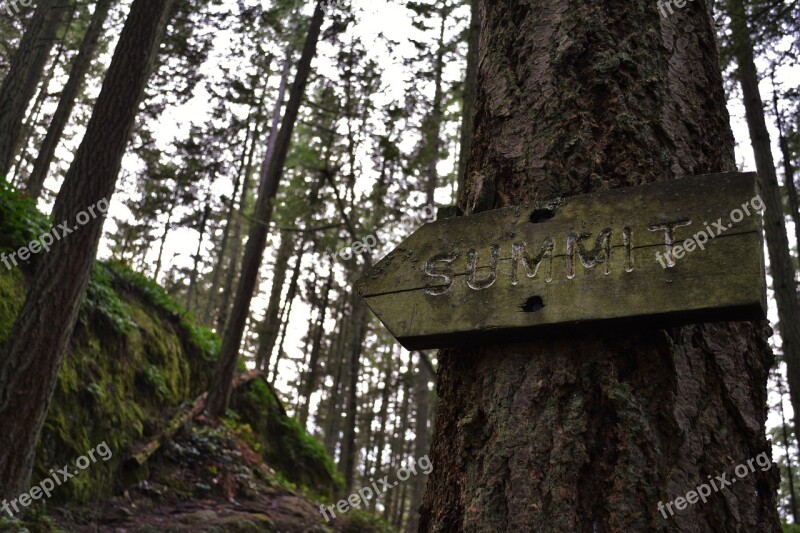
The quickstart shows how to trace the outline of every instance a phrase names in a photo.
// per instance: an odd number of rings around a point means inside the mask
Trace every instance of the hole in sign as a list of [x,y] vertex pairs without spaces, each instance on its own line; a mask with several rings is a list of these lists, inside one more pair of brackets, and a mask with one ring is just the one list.
[[555,211],[551,209],[534,209],[529,218],[530,222],[535,223],[540,223],[550,219],[555,216]]
[[521,306],[522,312],[537,312],[542,310],[544,306],[543,299],[539,296],[533,296],[528,298],[526,302]]

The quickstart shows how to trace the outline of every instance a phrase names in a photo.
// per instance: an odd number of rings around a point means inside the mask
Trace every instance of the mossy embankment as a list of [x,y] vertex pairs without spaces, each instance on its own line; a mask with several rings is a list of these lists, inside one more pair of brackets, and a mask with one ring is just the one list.
[[[154,282],[116,262],[97,262],[58,379],[37,452],[34,484],[51,469],[73,464],[76,459],[104,441],[114,453],[109,462],[98,461],[59,488],[52,503],[82,503],[106,498],[149,476],[147,465],[134,471],[123,468],[134,446],[157,436],[173,415],[206,390],[213,367],[219,340],[210,330],[200,326]],[[239,425],[251,428],[262,459],[285,480],[308,489],[310,493],[331,497],[341,492],[342,482],[325,450],[288,417],[271,389],[261,379],[236,392],[232,416]],[[0,181],[0,252],[10,252],[24,246],[49,229],[49,222],[31,203]],[[25,297],[26,286],[35,267],[35,262],[8,269],[0,262],[0,353]]]

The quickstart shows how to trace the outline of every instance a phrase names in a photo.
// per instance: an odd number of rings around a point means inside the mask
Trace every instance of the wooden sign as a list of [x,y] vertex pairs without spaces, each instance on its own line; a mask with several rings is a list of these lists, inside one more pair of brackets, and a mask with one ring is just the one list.
[[369,307],[404,347],[411,349],[437,348],[479,341],[488,343],[523,338],[584,324],[602,327],[631,325],[643,320],[658,327],[694,322],[757,319],[766,316],[765,275],[760,211],[764,208],[753,173],[728,173],[679,179],[575,197],[524,207],[512,207],[427,223],[373,267],[355,286]]

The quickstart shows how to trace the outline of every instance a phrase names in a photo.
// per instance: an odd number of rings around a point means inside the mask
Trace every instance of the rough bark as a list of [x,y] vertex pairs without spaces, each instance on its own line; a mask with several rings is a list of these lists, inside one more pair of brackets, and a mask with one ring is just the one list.
[[472,140],[477,82],[478,50],[480,35],[480,18],[478,8],[478,0],[470,0],[471,14],[468,41],[467,63],[462,100],[462,121],[460,135],[460,143],[457,176],[458,183],[457,198],[461,198],[466,176],[468,159]]
[[311,22],[301,58],[297,68],[297,74],[290,93],[290,98],[277,140],[274,156],[264,166],[255,212],[255,221],[251,224],[240,278],[237,288],[230,319],[225,329],[221,350],[209,393],[208,411],[214,416],[223,416],[229,404],[232,380],[251,300],[253,296],[264,249],[275,198],[283,172],[300,106],[311,69],[311,63],[315,55],[322,25],[324,12],[322,4],[318,1]]
[[[439,358],[438,405],[431,455],[434,464],[422,510],[420,531],[779,531],[775,502],[777,470],[757,471],[667,519],[658,510],[659,501],[667,502],[762,452],[771,454],[764,432],[767,372],[772,362],[764,323],[716,323],[663,330],[642,329],[619,335],[596,334],[443,350]],[[462,205],[471,212],[690,175],[735,170],[734,153],[710,12],[704,2],[692,2],[662,18],[654,1],[634,0],[625,2],[481,0],[481,39],[474,135]]]
[[44,140],[39,148],[39,152],[32,173],[27,180],[27,193],[34,198],[39,197],[57,146],[70,117],[71,113],[92,61],[106,20],[112,4],[114,0],[97,0],[91,20],[72,65],[68,79],[62,91],[57,108],[52,118]]
[[56,0],[43,0],[37,3],[35,11],[14,55],[8,72],[0,88],[0,177],[6,177],[13,164],[14,156],[22,131],[23,120],[56,39],[57,31],[66,10],[64,5]]
[[[0,364],[0,472],[0,497],[14,498],[27,488],[32,467],[36,442],[42,426],[66,347],[78,315],[81,300],[88,281],[102,232],[104,217],[99,216],[57,241],[49,252],[43,254],[18,318],[11,331],[5,355]],[[111,201],[121,162],[159,45],[164,33],[171,0],[134,0],[81,145],[76,152],[54,206],[54,220],[75,228],[78,214],[104,200]]]
[[[771,148],[771,143],[765,119],[764,104],[760,94],[752,40],[744,3],[740,0],[728,0],[727,4],[734,55],[737,65],[736,76],[741,86],[746,118],[757,169],[762,198],[765,206],[764,223],[772,285],[777,305],[783,356],[786,363],[789,393],[794,413],[800,412],[800,309],[798,305],[795,271],[787,234],[781,194]],[[794,424],[798,424],[796,414]]]

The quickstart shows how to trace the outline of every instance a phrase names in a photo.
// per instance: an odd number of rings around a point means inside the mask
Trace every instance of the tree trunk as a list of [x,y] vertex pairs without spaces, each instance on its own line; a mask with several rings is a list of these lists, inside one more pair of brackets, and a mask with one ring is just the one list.
[[208,220],[211,211],[210,200],[207,200],[203,212],[200,226],[198,230],[199,233],[197,249],[193,257],[193,267],[190,276],[189,286],[187,291],[186,308],[187,312],[192,312],[196,297],[200,263],[202,260],[202,247],[207,227]]
[[765,206],[764,223],[772,282],[779,318],[779,326],[783,353],[787,368],[789,394],[795,416],[795,426],[798,420],[797,415],[800,411],[800,311],[798,304],[795,271],[787,235],[782,199],[779,186],[759,88],[752,41],[743,0],[728,0],[728,14],[731,19],[730,27],[734,54],[738,66],[736,75],[741,85],[746,116],[759,179],[760,193]]
[[[659,512],[659,502],[668,502],[763,452],[771,454],[765,434],[767,376],[773,357],[766,342],[765,323],[738,322],[697,325],[668,329],[640,328],[623,335],[587,334],[440,351],[437,392],[439,400],[431,453],[434,465],[423,504],[420,531],[780,531],[775,503],[776,471],[757,471],[675,515]],[[697,174],[735,170],[734,147],[722,86],[713,22],[707,4],[693,1],[662,18],[654,1],[623,2],[480,0],[481,40],[474,136],[462,202],[468,213]]]
[[779,397],[780,397],[778,405],[781,417],[781,425],[784,449],[787,473],[787,477],[791,510],[794,525],[800,523],[800,517],[798,514],[798,509],[794,485],[794,480],[792,464],[792,456],[790,449],[792,442],[791,433],[788,429],[783,406],[783,399],[784,393],[782,381],[783,379],[779,372],[776,375]]
[[457,171],[458,188],[457,197],[461,198],[466,176],[466,167],[471,145],[474,116],[477,83],[478,51],[480,36],[480,15],[478,9],[478,0],[470,0],[471,12],[470,25],[468,41],[467,64],[464,85],[462,109],[462,120],[460,136],[460,147]]
[[345,353],[346,347],[345,340],[348,336],[352,321],[347,319],[345,315],[345,301],[343,296],[339,308],[338,332],[332,355],[335,362],[334,380],[331,388],[326,419],[326,425],[324,443],[326,450],[331,458],[335,458],[337,445],[340,439],[340,409],[342,397],[342,387],[345,368]]
[[[5,356],[0,363],[0,463],[0,498],[13,498],[27,489],[37,442],[67,344],[77,319],[80,303],[88,281],[102,232],[104,217],[100,215],[56,242],[48,253],[43,254],[18,318],[10,333]],[[144,90],[166,27],[171,0],[134,0],[81,145],[76,152],[54,207],[54,220],[75,228],[77,214],[111,200],[124,153]]]
[[[233,191],[230,198],[218,254],[208,298],[202,321],[207,325],[211,324],[213,313],[217,306],[220,286],[228,252],[228,248],[232,229],[236,215],[236,200],[238,196],[246,166],[250,141],[250,123],[251,115],[247,115],[245,137],[242,148],[238,171],[235,178]],[[256,123],[254,127],[254,137],[258,127],[258,117],[256,117]]]
[[34,95],[54,42],[62,19],[66,10],[64,5],[56,0],[41,0],[37,5],[31,20],[22,37],[18,48],[14,55],[9,69],[0,88],[0,177],[6,177],[13,164],[14,155],[22,132],[22,124],[29,104]]
[[346,418],[344,432],[342,457],[343,473],[345,480],[345,492],[349,493],[353,491],[357,455],[356,434],[356,427],[358,411],[358,390],[357,392],[361,355],[364,341],[367,331],[368,317],[365,304],[354,294],[353,303],[353,327],[351,339],[349,346],[349,370],[348,375],[349,381],[345,412]]
[[[294,250],[295,244],[288,232],[284,232],[281,237],[281,241],[275,261],[270,299],[258,332],[259,340],[259,345],[256,356],[256,367],[268,371],[271,360],[271,356],[280,331],[281,324],[279,318],[281,306],[281,298],[288,268],[288,263]],[[298,260],[303,260],[301,255]]]
[[[153,276],[153,280],[157,281],[159,275],[163,264],[163,254],[167,237],[171,228],[174,211],[177,205],[178,197],[178,188],[176,187],[173,193],[168,213],[168,215],[160,241],[157,259]],[[142,257],[146,257],[146,252]]]
[[[415,388],[414,392],[417,415],[416,416],[414,461],[416,461],[427,454],[430,446],[430,435],[428,427],[430,398],[429,383],[431,376],[427,366],[420,360],[417,374],[415,378]],[[407,529],[408,533],[415,533],[419,528],[419,508],[422,501],[427,476],[420,471],[411,480],[411,509]],[[424,356],[420,353],[420,359]]]
[[29,195],[34,198],[39,197],[57,146],[70,117],[71,113],[92,61],[106,20],[113,0],[98,0],[89,25],[85,33],[77,54],[72,65],[69,77],[62,91],[57,108],[52,118],[44,140],[40,148],[32,173],[28,178],[27,191]]
[[[330,271],[328,279],[324,288],[319,308],[319,317],[313,332],[313,339],[309,360],[308,371],[304,381],[301,396],[304,400],[300,406],[298,418],[302,427],[306,427],[311,396],[316,389],[319,372],[319,366],[324,328],[329,299],[330,292],[334,279],[334,274],[333,265],[330,265]],[[309,330],[309,336],[313,331]]]
[[[388,407],[390,395],[392,388],[392,379],[393,347],[389,346],[384,355],[384,364],[383,387],[381,395],[381,406],[379,414],[379,428],[378,435],[376,439],[376,464],[374,470],[374,478],[378,479],[383,470],[384,456],[384,449],[386,445],[386,428],[388,417]],[[371,512],[375,512],[378,498],[371,499],[369,508]]]
[[773,103],[779,137],[779,142],[784,170],[784,181],[790,214],[793,221],[795,232],[795,237],[798,249],[798,257],[800,257],[800,206],[798,200],[797,189],[794,180],[794,174],[788,140],[784,132],[784,125],[778,103],[777,91],[773,88]]
[[234,219],[234,224],[231,251],[226,272],[225,282],[216,322],[216,330],[221,334],[226,326],[230,309],[230,301],[238,271],[237,268],[241,262],[240,249],[242,242],[242,236],[243,220],[247,211],[248,197],[251,186],[251,177],[256,147],[260,138],[260,117],[263,110],[264,93],[260,99],[251,143],[243,173],[243,183],[239,203],[239,213]]
[[229,322],[226,327],[218,361],[209,391],[209,412],[216,416],[223,416],[229,404],[232,380],[251,300],[254,292],[265,245],[273,208],[273,201],[277,193],[291,141],[291,138],[311,68],[311,62],[316,53],[324,12],[322,4],[318,2],[313,15],[301,58],[297,68],[297,75],[290,94],[290,98],[276,143],[275,155],[264,166],[255,212],[255,221],[251,224],[240,278]]

